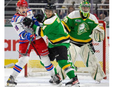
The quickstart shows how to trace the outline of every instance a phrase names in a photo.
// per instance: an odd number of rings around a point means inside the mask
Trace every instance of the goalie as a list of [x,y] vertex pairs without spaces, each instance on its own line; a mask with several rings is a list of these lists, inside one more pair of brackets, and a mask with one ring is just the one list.
[[[97,81],[101,81],[105,76],[105,75],[100,65],[95,56],[95,50],[92,43],[93,40],[99,42],[103,41],[104,39],[104,31],[103,27],[100,27],[98,23],[98,21],[95,16],[88,12],[90,12],[90,3],[87,1],[83,1],[80,5],[80,10],[78,11],[74,11],[69,14],[69,15],[64,18],[62,22],[64,25],[67,31],[69,32],[70,38],[72,45],[74,45],[74,48],[79,48],[80,49],[79,53],[84,62],[84,63],[86,66],[87,67],[91,67],[91,69],[92,69],[90,73],[91,73],[92,78]],[[75,50],[79,51],[77,49]]]

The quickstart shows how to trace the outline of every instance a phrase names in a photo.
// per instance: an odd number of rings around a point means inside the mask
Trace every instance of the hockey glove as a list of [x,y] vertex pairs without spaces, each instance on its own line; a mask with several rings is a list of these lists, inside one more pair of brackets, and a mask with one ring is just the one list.
[[32,34],[28,32],[28,33],[25,34],[24,37],[25,38],[30,41],[31,37],[33,42],[34,39],[35,41],[35,35],[32,35]]
[[43,23],[44,17],[44,15],[40,14],[38,14],[34,17],[38,20],[36,21]]
[[34,24],[34,21],[32,19],[25,17],[23,20],[23,24],[28,27],[32,28]]

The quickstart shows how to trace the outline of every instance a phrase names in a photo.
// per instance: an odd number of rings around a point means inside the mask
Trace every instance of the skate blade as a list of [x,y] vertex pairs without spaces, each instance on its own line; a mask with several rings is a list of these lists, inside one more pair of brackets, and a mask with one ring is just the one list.
[[54,82],[53,83],[49,83],[53,85],[58,85],[60,87],[59,85],[61,85],[63,83],[61,82],[58,84]]
[[62,84],[56,87],[79,87],[81,86],[77,84],[73,85],[68,85]]
[[71,87],[80,87],[80,85],[78,83],[73,86]]
[[76,85],[67,85],[64,87],[80,87],[80,85],[78,84],[74,84]]
[[16,85],[15,84],[11,84],[7,83],[8,84],[4,87],[15,87]]
[[61,81],[58,85],[57,83],[58,86],[56,87],[62,87],[63,83]]

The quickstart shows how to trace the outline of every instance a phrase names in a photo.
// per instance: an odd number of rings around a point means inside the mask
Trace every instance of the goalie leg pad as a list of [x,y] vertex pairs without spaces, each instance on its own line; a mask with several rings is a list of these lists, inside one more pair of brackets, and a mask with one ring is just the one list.
[[105,76],[105,75],[96,57],[95,58],[95,53],[94,55],[95,51],[93,50],[93,46],[89,44],[87,44],[81,47],[81,52],[80,53],[81,57],[84,61],[84,63],[86,66],[87,67],[91,67],[92,68],[90,72],[91,75],[93,79],[98,81],[102,80]]
[[71,43],[70,42],[71,45],[69,49],[69,53],[71,54],[71,59],[74,64],[75,64],[75,62],[77,58],[80,51],[80,47],[77,46]]

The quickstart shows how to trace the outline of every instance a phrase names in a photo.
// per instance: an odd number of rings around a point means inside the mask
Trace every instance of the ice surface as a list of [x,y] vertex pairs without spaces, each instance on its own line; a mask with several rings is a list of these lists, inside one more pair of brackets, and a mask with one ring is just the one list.
[[[17,84],[18,82],[17,86],[14,87],[59,87],[59,85],[54,85],[49,83],[50,76],[49,75],[47,76],[43,76],[29,77],[25,78],[27,77],[24,77],[24,71],[22,71],[18,76],[16,80]],[[86,75],[77,73],[80,84],[80,87],[109,87],[109,80],[108,79],[104,80],[102,80],[100,84],[92,79],[91,77]],[[12,72],[12,69],[5,69],[5,73],[4,76],[5,74],[4,79],[5,77],[4,81],[4,85],[6,85],[6,82],[8,78]],[[68,78],[62,82],[63,84],[67,82],[69,79]]]

